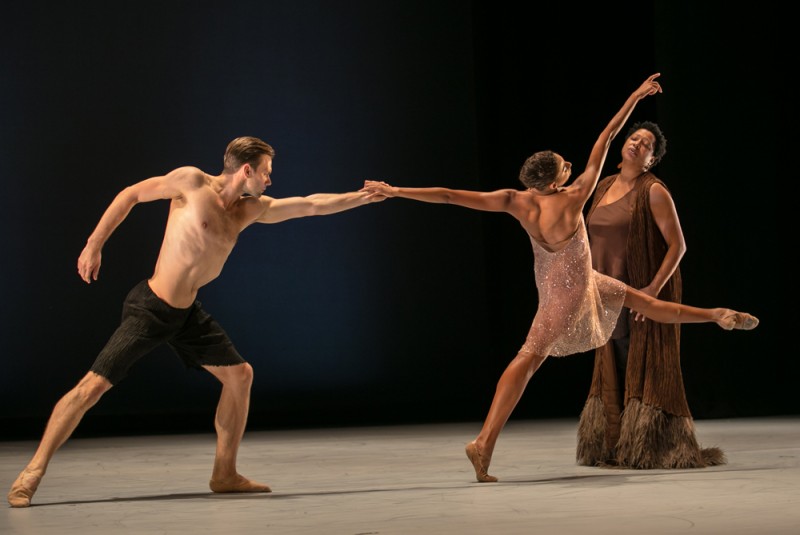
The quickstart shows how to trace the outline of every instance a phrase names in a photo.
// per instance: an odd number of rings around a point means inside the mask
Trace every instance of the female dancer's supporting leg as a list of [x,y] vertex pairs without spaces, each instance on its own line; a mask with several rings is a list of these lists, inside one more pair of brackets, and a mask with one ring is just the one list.
[[[498,382],[494,398],[479,435],[466,445],[466,453],[475,470],[476,477],[479,482],[496,482],[497,478],[488,474],[488,469],[497,440],[501,431],[522,395],[530,379],[547,357],[538,355],[523,348],[506,368]],[[625,297],[624,306],[642,314],[649,319],[662,323],[716,323],[725,330],[741,329],[749,331],[758,325],[759,320],[752,315],[725,308],[701,308],[683,304],[659,300],[628,286]]]

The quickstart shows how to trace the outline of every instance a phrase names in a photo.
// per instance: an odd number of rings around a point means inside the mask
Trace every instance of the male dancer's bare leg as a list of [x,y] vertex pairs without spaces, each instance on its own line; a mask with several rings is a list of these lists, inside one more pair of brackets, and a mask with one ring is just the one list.
[[88,372],[77,385],[60,399],[55,406],[45,429],[43,436],[35,453],[31,460],[12,485],[7,497],[9,504],[13,507],[30,507],[32,497],[45,474],[50,461],[56,452],[71,435],[87,411],[98,402],[102,395],[112,387],[111,383],[103,377],[93,372]]
[[215,426],[217,434],[217,442],[215,460],[209,487],[214,492],[220,493],[243,492],[272,492],[268,485],[252,481],[241,475],[237,471],[236,464],[239,446],[245,430],[249,408],[250,390],[253,378],[253,369],[248,363],[231,366],[203,366],[222,382],[222,390],[215,418]]
[[498,437],[513,410],[519,401],[530,379],[539,368],[546,358],[526,351],[520,351],[507,367],[499,379],[492,403],[479,435],[471,442],[466,445],[466,453],[475,470],[477,481],[482,482],[494,482],[498,479],[487,472]]

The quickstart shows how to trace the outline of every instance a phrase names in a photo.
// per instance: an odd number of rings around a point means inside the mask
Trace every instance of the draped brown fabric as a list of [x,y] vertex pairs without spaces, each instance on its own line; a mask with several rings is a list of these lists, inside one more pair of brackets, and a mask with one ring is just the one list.
[[[630,341],[624,385],[620,385],[614,364],[614,349],[612,340],[596,350],[593,376],[588,398],[581,415],[578,432],[577,461],[583,465],[612,465],[630,468],[679,468],[702,467],[726,462],[722,451],[718,448],[701,449],[696,442],[693,422],[686,398],[680,363],[680,324],[660,324],[647,319],[643,322],[630,321]],[[637,179],[627,247],[627,263],[630,286],[641,289],[650,282],[660,266],[668,247],[652,216],[649,200],[649,189],[656,183],[667,186],[650,172]],[[682,298],[681,274],[678,268],[662,289],[658,298],[679,303]],[[602,180],[598,185],[587,215],[587,221],[602,197],[619,175],[613,175]],[[623,314],[619,321],[627,321]]]

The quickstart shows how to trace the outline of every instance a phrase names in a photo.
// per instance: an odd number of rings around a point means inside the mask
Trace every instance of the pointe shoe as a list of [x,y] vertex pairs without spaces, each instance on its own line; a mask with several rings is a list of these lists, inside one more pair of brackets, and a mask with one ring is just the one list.
[[740,330],[753,330],[759,323],[758,318],[747,313],[735,312],[724,317],[723,320],[727,323],[722,327],[727,330],[731,330],[735,329]]
[[13,484],[7,496],[7,500],[11,507],[17,508],[30,507],[31,500],[39,485],[41,480],[39,476],[34,475],[31,471],[26,468],[19,475]]
[[483,459],[480,451],[474,442],[471,442],[466,445],[465,451],[467,456],[474,468],[477,480],[480,482],[497,482],[499,479],[488,474],[483,462]]
[[271,492],[271,488],[267,485],[252,481],[242,476],[238,476],[240,477],[224,481],[211,479],[209,482],[209,488],[216,493],[248,493]]

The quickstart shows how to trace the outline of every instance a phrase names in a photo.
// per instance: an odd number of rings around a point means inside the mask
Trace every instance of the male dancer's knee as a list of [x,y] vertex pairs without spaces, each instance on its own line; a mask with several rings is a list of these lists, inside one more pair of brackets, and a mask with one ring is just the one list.
[[108,391],[112,386],[109,380],[94,372],[89,372],[78,384],[71,392],[73,401],[80,406],[86,409],[90,408],[97,403],[104,393]]
[[235,366],[234,378],[240,388],[250,389],[254,378],[254,371],[252,367],[249,363],[244,363],[240,365]]
[[254,372],[252,367],[249,363],[245,362],[240,364],[220,366],[203,366],[219,380],[224,386],[239,390],[249,390],[252,384],[254,376]]

